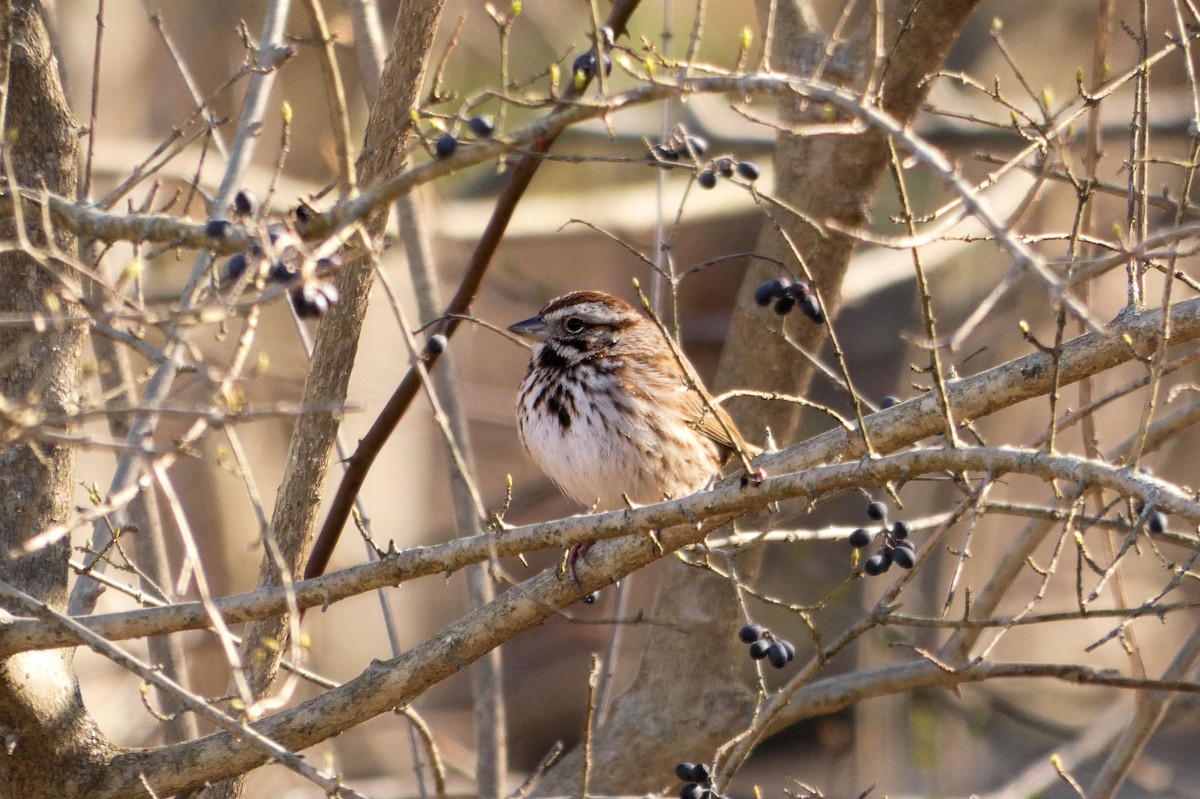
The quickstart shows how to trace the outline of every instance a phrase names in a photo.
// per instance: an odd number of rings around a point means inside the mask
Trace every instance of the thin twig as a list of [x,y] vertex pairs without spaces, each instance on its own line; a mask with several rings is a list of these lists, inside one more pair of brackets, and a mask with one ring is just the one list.
[[89,111],[89,117],[86,155],[82,181],[79,193],[83,199],[90,199],[91,184],[93,172],[93,162],[96,139],[96,125],[98,113],[101,57],[104,25],[105,0],[97,0],[96,29],[93,62],[92,80]]
[[222,712],[211,702],[192,693],[162,674],[159,670],[126,653],[104,638],[94,633],[69,616],[59,613],[46,604],[5,583],[0,583],[0,594],[32,614],[71,634],[97,653],[139,676],[145,681],[170,691],[190,709],[239,739],[249,741],[253,746],[315,784],[331,796],[343,796],[367,799],[363,795],[342,785],[339,777],[326,776],[305,762],[303,758],[250,726]]

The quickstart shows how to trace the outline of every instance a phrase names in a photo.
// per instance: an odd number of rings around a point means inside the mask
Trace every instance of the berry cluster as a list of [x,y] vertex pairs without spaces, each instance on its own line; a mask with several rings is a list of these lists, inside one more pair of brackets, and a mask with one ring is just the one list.
[[755,292],[755,301],[759,306],[764,307],[774,304],[775,313],[781,316],[786,316],[798,307],[810,319],[819,324],[825,322],[825,315],[819,300],[808,284],[803,281],[790,281],[785,276],[759,285]]
[[750,182],[756,181],[760,176],[760,171],[755,163],[748,161],[738,161],[728,156],[722,156],[714,161],[712,165],[701,170],[697,176],[697,181],[702,188],[710,189],[716,186],[718,176],[731,179],[735,174]]
[[[267,258],[262,244],[255,242],[246,253],[238,253],[227,259],[224,270],[226,281],[232,282],[238,280],[246,271],[251,262],[260,263]],[[272,250],[278,252],[285,251],[295,246],[295,240],[284,225],[278,224],[267,226],[266,231]],[[296,274],[290,264],[282,259],[273,262],[267,273],[267,279],[272,282],[285,283],[291,281]]]
[[768,629],[756,623],[749,623],[742,627],[738,634],[739,640],[749,645],[749,653],[752,659],[757,660],[767,659],[773,667],[778,669],[783,667],[794,659],[796,652],[795,647],[788,641],[777,636]]
[[[266,282],[289,286],[289,298],[299,318],[321,318],[340,300],[339,292],[333,284],[319,277],[335,269],[339,264],[337,257],[318,259],[314,267],[301,251],[299,242],[286,224],[277,222],[263,226],[266,242],[259,238],[246,252],[234,254],[224,264],[223,284],[227,286],[238,282],[253,264],[257,275],[261,269]],[[234,197],[233,210],[241,218],[251,218],[258,213],[259,205],[257,197],[251,191],[243,189]],[[208,226],[212,230],[218,222],[230,226],[226,220],[215,220]],[[226,234],[224,227],[220,235]]]
[[[863,565],[863,571],[870,576],[876,576],[884,573],[894,564],[904,569],[912,569],[916,563],[916,553],[914,545],[908,540],[911,534],[911,527],[906,521],[898,520],[889,528],[887,524],[887,510],[883,503],[876,501],[867,505],[866,514],[870,520],[881,523],[882,527],[879,533],[880,547],[875,554],[867,558]],[[849,543],[856,549],[861,549],[870,545],[876,536],[864,528],[853,530],[848,539]]]
[[[653,145],[646,154],[646,159],[650,164],[667,165],[679,162],[682,158],[687,157],[694,162],[698,162],[707,154],[709,147],[707,140],[702,137],[683,133],[677,131],[668,141]],[[704,189],[716,188],[718,177],[732,178],[736,175],[749,182],[755,182],[760,176],[760,170],[752,161],[739,161],[730,156],[721,156],[704,164],[696,174],[697,184]]]
[[685,783],[681,788],[678,795],[682,799],[725,799],[714,791],[710,768],[702,763],[681,762],[675,768],[675,775]]
[[[244,220],[251,220],[258,214],[259,206],[259,200],[254,193],[246,189],[241,189],[235,196],[233,204],[234,215]],[[206,223],[205,232],[208,237],[216,239],[224,238],[233,231],[233,223],[223,218],[211,219]]]
[[651,146],[646,155],[646,160],[651,163],[675,163],[686,157],[697,160],[705,156],[709,149],[709,143],[705,138],[676,131],[667,141]]
[[[483,114],[470,117],[466,122],[467,128],[477,139],[488,139],[495,133],[495,119],[490,115]],[[455,153],[459,144],[459,139],[453,133],[445,132],[438,136],[434,141],[433,147],[435,158],[442,159],[448,158]]]

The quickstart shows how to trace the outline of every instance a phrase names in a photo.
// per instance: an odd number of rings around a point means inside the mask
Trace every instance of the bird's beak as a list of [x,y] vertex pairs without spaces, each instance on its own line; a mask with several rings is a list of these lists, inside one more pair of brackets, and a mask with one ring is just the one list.
[[547,333],[547,328],[541,316],[538,315],[514,324],[508,327],[509,331],[524,338],[538,340],[545,340]]

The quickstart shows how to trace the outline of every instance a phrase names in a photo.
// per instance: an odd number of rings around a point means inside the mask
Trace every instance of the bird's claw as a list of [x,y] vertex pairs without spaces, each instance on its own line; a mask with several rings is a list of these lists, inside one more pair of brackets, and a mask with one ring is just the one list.
[[741,482],[742,487],[751,486],[756,488],[762,485],[768,476],[766,471],[761,467],[756,467],[753,471],[745,473],[742,477]]
[[581,601],[590,604],[595,602],[595,594],[584,594],[577,570],[578,561],[583,558],[594,542],[585,542],[568,548],[560,565],[560,574],[564,573],[569,576],[570,581]]

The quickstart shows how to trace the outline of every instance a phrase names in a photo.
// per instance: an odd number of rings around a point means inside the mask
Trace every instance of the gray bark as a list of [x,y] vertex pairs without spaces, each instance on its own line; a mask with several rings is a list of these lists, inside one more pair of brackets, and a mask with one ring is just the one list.
[[[0,794],[27,797],[71,797],[84,795],[87,777],[115,750],[100,734],[82,704],[70,649],[18,654],[0,663],[0,727],[7,753],[0,753]],[[75,194],[78,126],[65,100],[38,3],[24,0],[0,4],[0,27],[12,37],[6,115],[7,138],[4,155],[16,180],[25,187],[44,187],[69,198]],[[71,446],[15,440],[0,448],[0,551],[9,552],[47,527],[63,522],[71,512],[75,458]],[[11,327],[0,328],[0,397],[16,412],[43,418],[62,414],[74,406],[77,367],[83,345],[82,325],[51,325],[41,331]],[[32,252],[0,253],[0,314],[78,315],[79,276],[60,260],[75,258],[76,240],[59,230],[51,244],[36,218],[23,220]],[[59,609],[66,601],[70,541],[64,539],[30,555],[0,558],[0,579]],[[18,233],[12,219],[0,223],[0,240],[15,241]],[[43,256],[56,247],[62,257]]]

